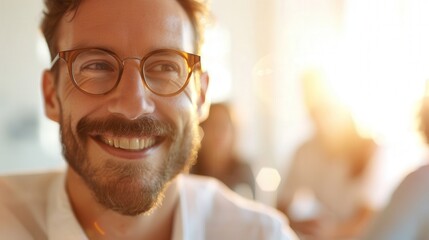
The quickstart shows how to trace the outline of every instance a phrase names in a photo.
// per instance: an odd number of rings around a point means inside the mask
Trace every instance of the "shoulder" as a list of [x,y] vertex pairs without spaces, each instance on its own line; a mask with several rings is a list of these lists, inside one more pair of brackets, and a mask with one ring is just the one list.
[[424,165],[407,175],[399,185],[396,191],[395,190],[395,194],[408,192],[413,194],[415,196],[414,194],[420,195],[425,194],[429,195],[427,191],[427,184],[429,184],[429,165]]
[[429,194],[427,190],[427,186],[429,183],[429,165],[421,167],[407,175],[404,179],[399,185],[394,192],[387,207],[391,212],[400,213],[401,218],[406,218],[419,219],[426,218],[429,212],[429,206],[426,204],[429,200]]
[[256,202],[245,199],[232,191],[215,179],[206,177],[189,175],[183,177],[183,182],[186,187],[186,195],[193,197],[192,202],[195,203],[193,210],[201,213],[199,217],[205,222],[206,226],[209,226],[206,231],[209,236],[213,233],[221,231],[225,239],[230,239],[229,236],[243,236],[243,239],[295,239],[295,236],[287,224],[287,220],[285,216],[274,209]]
[[[26,174],[18,175],[0,176],[0,220],[1,226],[0,231],[0,235],[4,236],[4,233],[13,231],[21,233],[30,232],[32,236],[43,236],[44,222],[44,216],[46,212],[48,191],[52,181],[61,174],[57,172],[49,172],[51,173],[35,174]],[[3,220],[5,219],[9,219],[5,222]]]
[[53,180],[61,174],[60,172],[48,172],[50,173],[28,174],[16,175],[0,176],[0,203],[7,203],[12,200],[19,201],[28,201],[35,202],[43,200],[46,198],[46,194],[48,190],[47,186],[49,186]]
[[409,174],[406,178],[409,181],[417,180],[418,181],[429,181],[429,164],[427,165],[423,165],[418,168]]
[[376,220],[368,232],[365,239],[417,239],[419,234],[425,232],[429,223],[428,219],[429,207],[427,203],[429,200],[429,195],[426,190],[429,182],[429,165],[421,167],[407,175],[395,190],[388,204],[378,216]]

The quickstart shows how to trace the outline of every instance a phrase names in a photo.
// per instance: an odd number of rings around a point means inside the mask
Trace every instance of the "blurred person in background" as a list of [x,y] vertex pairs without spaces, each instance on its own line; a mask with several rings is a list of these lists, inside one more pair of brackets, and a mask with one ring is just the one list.
[[227,103],[216,103],[211,105],[208,118],[203,122],[200,125],[204,133],[197,159],[196,165],[192,168],[191,173],[213,177],[218,179],[231,189],[243,196],[250,199],[254,199],[255,195],[255,181],[250,165],[242,159],[240,157],[236,150],[236,140],[234,123],[231,110]]
[[357,129],[350,113],[330,95],[325,82],[321,76],[313,71],[304,75],[302,82],[304,102],[314,127],[313,135],[297,149],[284,176],[278,195],[277,208],[288,216],[292,227],[302,239],[324,239],[328,240],[345,239],[354,239],[361,233],[373,215],[375,208],[374,197],[371,192],[372,166],[377,147],[372,139],[361,137]]
[[[369,240],[424,240],[429,239],[429,193],[428,189],[429,181],[429,164],[427,163],[407,175],[398,186],[392,195],[390,201],[384,209],[380,212],[371,225],[364,239]],[[426,143],[429,144],[429,96],[427,95],[423,98],[420,110],[420,115],[419,124],[421,133]]]

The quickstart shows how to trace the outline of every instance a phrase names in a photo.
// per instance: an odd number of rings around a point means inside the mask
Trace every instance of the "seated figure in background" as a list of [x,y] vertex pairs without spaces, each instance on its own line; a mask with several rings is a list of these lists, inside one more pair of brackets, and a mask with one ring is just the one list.
[[200,125],[204,133],[204,135],[199,152],[196,165],[192,168],[191,172],[195,174],[215,177],[221,181],[231,189],[243,196],[252,199],[255,197],[255,183],[253,174],[249,164],[243,161],[235,150],[235,130],[230,110],[227,104],[223,103],[216,103],[210,107],[208,119],[201,123]]
[[[369,229],[364,239],[371,240],[401,240],[405,239],[410,240],[429,239],[429,192],[426,190],[429,183],[429,164],[427,163],[408,175],[399,185],[392,195],[389,203],[379,215]],[[420,110],[420,129],[426,143],[429,143],[429,98],[427,95],[423,100]]]
[[377,147],[372,139],[361,137],[349,112],[329,95],[319,75],[308,75],[303,78],[303,92],[305,103],[314,127],[314,134],[296,150],[288,168],[279,191],[277,203],[277,208],[288,216],[291,222],[291,227],[299,234],[302,239],[327,239],[331,240],[357,238],[373,215],[376,201],[372,195],[371,181],[372,165]]

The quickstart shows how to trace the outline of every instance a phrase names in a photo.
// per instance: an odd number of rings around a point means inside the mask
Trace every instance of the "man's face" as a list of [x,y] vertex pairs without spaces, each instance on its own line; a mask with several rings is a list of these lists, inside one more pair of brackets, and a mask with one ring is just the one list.
[[[108,208],[126,215],[136,215],[152,209],[160,200],[167,183],[179,173],[187,169],[195,157],[199,144],[199,140],[197,128],[200,109],[204,99],[204,90],[197,89],[193,77],[184,92],[172,97],[163,97],[155,95],[145,88],[139,72],[139,60],[127,59],[119,86],[114,91],[106,95],[94,96],[84,94],[72,84],[64,61],[60,61],[57,67],[59,72],[56,86],[52,88],[55,74],[45,74],[44,85],[45,104],[48,116],[60,123],[63,152],[74,174],[78,174],[93,193],[99,203]],[[113,51],[122,59],[129,57],[142,57],[149,52],[156,49],[175,49],[194,53],[193,34],[191,25],[184,11],[175,0],[130,0],[125,2],[112,0],[85,0],[76,11],[64,16],[58,30],[58,47],[60,51],[80,48],[97,47]]]

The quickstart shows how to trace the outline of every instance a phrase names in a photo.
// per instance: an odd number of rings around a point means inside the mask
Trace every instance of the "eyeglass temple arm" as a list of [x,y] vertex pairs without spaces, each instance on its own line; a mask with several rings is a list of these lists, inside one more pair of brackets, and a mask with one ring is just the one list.
[[53,67],[59,59],[60,57],[59,52],[52,61],[50,67],[51,70]]

